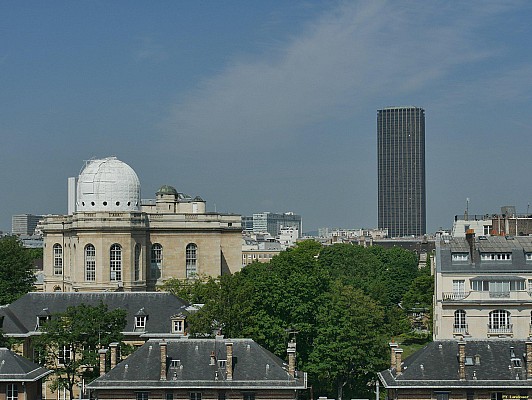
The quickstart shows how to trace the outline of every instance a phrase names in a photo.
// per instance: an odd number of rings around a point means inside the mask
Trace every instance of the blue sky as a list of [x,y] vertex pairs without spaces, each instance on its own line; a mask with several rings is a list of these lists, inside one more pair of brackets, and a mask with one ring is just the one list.
[[376,110],[387,106],[416,105],[426,109],[427,230],[451,227],[453,215],[462,213],[469,197],[471,213],[496,213],[502,205],[515,205],[523,213],[532,199],[531,157],[532,71],[532,2],[526,1],[213,1],[0,1],[0,230],[10,231],[12,214],[25,213],[43,214],[67,212],[66,180],[77,175],[87,159],[114,155],[134,168],[142,183],[142,198],[152,198],[160,185],[169,184],[186,193],[206,198],[209,210],[238,213],[295,211],[303,216],[305,231],[321,227],[376,227],[377,220]]

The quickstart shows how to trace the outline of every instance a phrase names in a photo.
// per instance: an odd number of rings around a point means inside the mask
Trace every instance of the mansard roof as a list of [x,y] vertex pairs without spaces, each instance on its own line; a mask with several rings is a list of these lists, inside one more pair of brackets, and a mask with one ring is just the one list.
[[[177,388],[200,389],[208,388],[229,389],[306,389],[304,373],[294,379],[288,374],[287,365],[279,358],[250,339],[218,339],[202,339],[186,338],[166,340],[166,378],[161,380],[161,340],[150,339],[144,345],[106,374],[89,384],[90,389],[114,389],[125,388],[137,390],[160,388],[164,389]],[[227,379],[225,362],[227,358],[227,342],[231,342],[233,350],[233,375],[231,380]]]
[[35,382],[53,372],[36,364],[21,356],[20,356],[6,348],[0,348],[0,382],[29,382],[27,381]]
[[55,292],[51,293],[33,292],[25,295],[9,305],[0,307],[0,321],[3,321],[1,328],[6,336],[17,337],[22,337],[35,334],[37,328],[37,316],[50,315],[64,312],[70,306],[76,306],[82,304],[96,306],[102,302],[111,310],[119,308],[126,310],[127,314],[127,324],[124,330],[124,335],[140,335],[135,329],[134,317],[141,308],[147,317],[143,335],[151,336],[171,334],[171,317],[178,313],[187,313],[188,303],[172,294],[163,292]]
[[527,376],[526,342],[517,340],[473,340],[465,342],[466,362],[465,366],[466,380],[460,380],[459,373],[458,342],[453,340],[432,342],[403,361],[401,374],[397,374],[396,369],[392,368],[378,373],[380,379],[386,388],[394,389],[409,388],[427,388],[438,389],[463,388],[491,388],[495,389],[514,388],[532,388],[532,376]]

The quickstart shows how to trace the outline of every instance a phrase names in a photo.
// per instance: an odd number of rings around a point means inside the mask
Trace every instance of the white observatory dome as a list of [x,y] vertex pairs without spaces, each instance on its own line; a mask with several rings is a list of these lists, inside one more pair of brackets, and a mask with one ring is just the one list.
[[140,211],[140,182],[135,172],[130,166],[114,157],[107,158],[88,161],[79,176],[77,186],[77,192],[76,211]]

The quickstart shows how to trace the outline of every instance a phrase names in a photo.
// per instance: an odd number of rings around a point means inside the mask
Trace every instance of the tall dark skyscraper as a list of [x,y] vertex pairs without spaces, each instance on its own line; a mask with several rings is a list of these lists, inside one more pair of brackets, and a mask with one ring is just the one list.
[[378,174],[378,228],[387,228],[390,237],[419,236],[426,233],[425,161],[425,112],[422,108],[414,107],[388,107],[377,111]]

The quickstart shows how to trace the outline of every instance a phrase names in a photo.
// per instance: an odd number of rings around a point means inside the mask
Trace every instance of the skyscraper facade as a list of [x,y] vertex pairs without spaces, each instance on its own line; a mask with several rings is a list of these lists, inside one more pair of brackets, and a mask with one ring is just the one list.
[[377,111],[378,178],[378,228],[383,229],[387,228],[390,237],[419,236],[426,233],[425,161],[425,110],[418,107],[388,107]]

